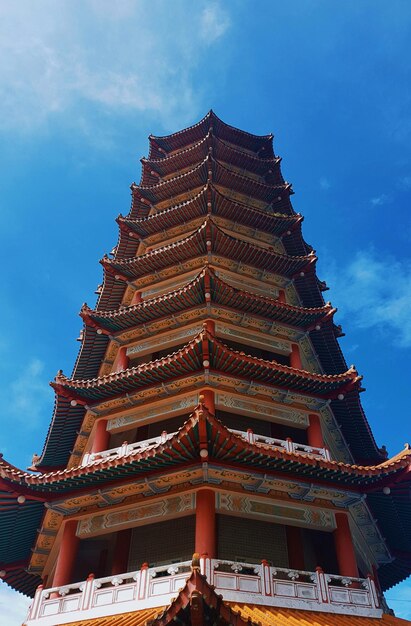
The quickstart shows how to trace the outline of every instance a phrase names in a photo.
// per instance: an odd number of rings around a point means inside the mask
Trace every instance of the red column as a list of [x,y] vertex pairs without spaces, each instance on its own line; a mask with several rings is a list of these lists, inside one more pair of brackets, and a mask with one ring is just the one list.
[[354,548],[349,524],[348,515],[345,513],[335,513],[337,527],[333,534],[340,576],[358,577],[358,570]]
[[116,538],[111,571],[112,575],[115,575],[125,573],[128,571],[128,559],[130,547],[131,535],[132,532],[131,529],[126,529],[118,532]]
[[64,527],[58,555],[52,585],[54,587],[58,587],[72,583],[72,576],[79,543],[79,539],[76,535],[77,521],[72,520],[66,523]]
[[304,558],[304,553],[301,529],[299,527],[291,526],[286,526],[287,551],[288,551],[289,568],[291,569],[304,570],[305,565]]
[[128,368],[129,360],[126,353],[126,347],[121,347],[118,352],[115,361],[113,368],[113,372],[117,372],[125,370]]
[[209,558],[216,558],[216,528],[215,505],[215,495],[213,491],[209,489],[203,489],[197,492],[196,499],[196,520],[195,543],[195,551],[201,555],[207,554]]
[[215,335],[215,322],[212,320],[206,320],[203,325],[212,335]]
[[315,414],[309,414],[309,425],[307,429],[307,434],[308,444],[313,447],[324,448],[324,442],[322,432],[320,417]]
[[106,420],[98,419],[96,423],[93,437],[92,446],[90,452],[93,453],[100,452],[108,449],[109,439],[110,435],[106,428],[107,424]]
[[212,415],[215,415],[215,395],[213,390],[205,389],[207,390],[202,390],[199,395],[199,398],[203,397],[202,402],[205,406]]
[[302,370],[302,365],[299,346],[296,344],[292,344],[291,347],[290,359],[290,363],[291,367]]
[[279,289],[278,296],[278,301],[282,303],[286,303],[286,298],[285,291],[283,289]]

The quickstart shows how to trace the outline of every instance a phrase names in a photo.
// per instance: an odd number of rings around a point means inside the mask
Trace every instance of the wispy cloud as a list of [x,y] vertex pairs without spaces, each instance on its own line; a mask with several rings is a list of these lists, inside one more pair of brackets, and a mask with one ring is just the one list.
[[365,328],[377,327],[382,331],[390,334],[394,343],[403,347],[411,347],[411,259],[399,260],[392,257],[377,256],[373,251],[362,251],[357,253],[356,258],[344,269],[334,272],[329,266],[327,272],[327,279],[332,289],[332,296],[336,303],[341,305],[340,314],[349,316],[358,327]]
[[2,626],[21,626],[23,620],[28,610],[31,600],[28,598],[11,590],[4,582],[0,582],[0,610]]
[[0,129],[27,131],[37,128],[45,122],[70,110],[79,109],[76,116],[83,125],[87,104],[97,105],[112,112],[148,112],[157,114],[164,122],[177,115],[182,117],[196,115],[200,96],[193,88],[193,72],[210,46],[227,32],[231,23],[227,11],[218,0],[209,5],[204,0],[194,4],[187,11],[187,4],[176,0],[172,4],[153,0],[149,3],[127,0],[114,3],[105,1],[85,0],[81,5],[81,20],[79,20],[79,3],[68,0],[61,0],[56,7],[54,0],[39,0],[35,6],[28,0],[0,5]]
[[320,188],[324,190],[328,190],[331,186],[331,184],[328,178],[324,176],[323,175],[320,179],[319,184],[320,184]]
[[374,206],[381,206],[387,204],[391,202],[391,197],[388,195],[383,193],[381,195],[371,198],[370,203]]
[[201,35],[204,40],[210,43],[220,38],[228,29],[230,25],[230,20],[228,14],[217,2],[213,2],[208,6],[203,9],[201,16]]
[[14,379],[7,384],[3,384],[2,392],[0,395],[0,401],[3,407],[7,407],[8,418],[12,418],[14,423],[23,424],[26,429],[31,430],[38,428],[44,417],[44,412],[49,410],[50,401],[52,394],[49,387],[47,378],[44,373],[44,363],[35,357],[26,363],[23,362]]
[[400,188],[407,189],[411,189],[411,175],[405,175],[407,176],[403,176],[399,181],[399,184]]

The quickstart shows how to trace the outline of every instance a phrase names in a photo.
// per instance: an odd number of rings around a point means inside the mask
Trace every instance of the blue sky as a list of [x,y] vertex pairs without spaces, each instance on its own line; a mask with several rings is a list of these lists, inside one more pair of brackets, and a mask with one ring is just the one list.
[[[411,8],[409,0],[292,0],[170,1],[162,0],[46,0],[10,2],[0,0],[0,219],[3,264],[0,313],[1,449],[8,461],[26,468],[34,451],[40,454],[52,411],[53,394],[48,384],[59,368],[70,374],[77,353],[81,303],[95,304],[94,290],[103,277],[98,260],[117,243],[116,214],[129,212],[131,182],[140,180],[139,158],[148,152],[147,134],[166,134],[196,122],[211,108],[226,122],[255,133],[274,132],[276,153],[283,157],[283,176],[294,184],[294,208],[305,215],[304,237],[318,251],[318,274],[332,288],[325,294],[339,310],[336,318],[347,334],[340,342],[349,364],[354,363],[364,376],[363,402],[377,440],[394,455],[410,437],[409,429],[409,364],[411,357],[411,226],[409,209],[411,197],[411,52]],[[1,585],[0,605],[5,626],[19,625],[24,617],[24,602]],[[398,615],[411,618],[411,584],[405,583],[387,593]]]

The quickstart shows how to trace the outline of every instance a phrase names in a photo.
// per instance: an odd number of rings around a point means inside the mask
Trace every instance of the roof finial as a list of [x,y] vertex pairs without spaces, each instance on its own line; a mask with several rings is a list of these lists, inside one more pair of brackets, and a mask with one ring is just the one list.
[[193,555],[192,560],[191,566],[192,570],[199,570],[200,568],[200,554],[195,552]]

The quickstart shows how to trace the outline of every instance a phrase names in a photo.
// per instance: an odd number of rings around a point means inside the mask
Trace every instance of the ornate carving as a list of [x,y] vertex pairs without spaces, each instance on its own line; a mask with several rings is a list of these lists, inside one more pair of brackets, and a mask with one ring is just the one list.
[[96,407],[100,414],[104,415],[113,412],[118,412],[122,409],[125,410],[151,400],[157,401],[162,397],[176,393],[183,389],[195,387],[200,383],[204,384],[204,376],[202,373],[194,376],[188,376],[182,379],[174,380],[169,383],[154,387],[144,388],[139,390],[134,394],[129,394],[123,397],[110,399],[101,403]]
[[303,363],[305,363],[307,370],[313,372],[320,373],[324,373],[319,360],[308,337],[303,337],[300,341],[300,346],[302,350],[303,356]]
[[135,424],[141,421],[157,417],[165,417],[171,414],[177,414],[180,412],[184,412],[184,410],[194,408],[198,403],[198,393],[193,394],[189,394],[177,400],[175,400],[156,406],[152,407],[144,405],[130,415],[116,417],[108,420],[107,425],[107,430],[111,431],[128,425]]
[[259,416],[263,415],[272,418],[277,421],[287,423],[291,423],[300,426],[308,426],[308,416],[303,412],[293,408],[287,408],[279,405],[264,403],[261,399],[253,401],[226,393],[216,393],[216,405],[232,409],[237,409],[253,415]]
[[[145,351],[148,352],[152,351],[164,346],[169,343],[175,343],[181,339],[194,337],[200,333],[202,329],[202,326],[194,326],[189,327],[184,327],[165,336],[159,336],[157,335],[149,341],[145,341],[129,347],[127,349],[127,355],[138,354]],[[170,352],[171,354],[174,350],[173,346],[170,346]]]
[[126,352],[127,356],[134,354],[137,354],[148,349],[153,347],[153,342],[143,342],[136,345],[127,348]]
[[[229,284],[240,289],[246,290],[259,295],[265,295],[273,298],[277,298],[279,293],[276,280],[271,280],[275,285],[268,285],[266,281],[263,287],[261,284],[255,284],[246,279],[242,279],[241,275],[235,274],[235,275],[222,271],[216,270],[216,275]],[[260,272],[255,272],[257,280],[259,280]],[[274,275],[270,275],[271,278],[281,278]]]
[[186,493],[179,496],[175,496],[132,507],[119,511],[115,511],[100,515],[95,515],[79,521],[77,528],[77,535],[81,537],[97,534],[104,530],[124,526],[136,525],[140,522],[189,512],[195,509],[195,493]]
[[333,529],[335,528],[335,519],[332,512],[322,509],[303,507],[297,505],[292,507],[280,502],[275,502],[265,499],[255,499],[249,496],[242,496],[237,494],[227,493],[216,493],[216,506],[217,510],[240,514],[246,517],[254,517],[279,521],[283,523],[297,523],[302,526],[311,527]]
[[289,282],[286,286],[286,294],[287,302],[296,306],[302,306],[302,303],[293,284]]
[[253,243],[257,241],[262,245],[265,243],[279,253],[284,253],[284,248],[281,241],[269,233],[262,231],[257,231],[253,228],[237,223],[235,224],[231,221],[225,218],[218,216],[213,216],[213,220],[221,227],[230,234],[231,233],[236,237],[236,233],[244,235],[244,239]]
[[220,323],[216,323],[216,330],[218,334],[227,335],[236,339],[248,341],[252,344],[257,345],[264,346],[265,349],[277,349],[282,352],[288,353],[290,351],[289,344],[280,340],[276,340],[271,337],[257,335],[248,333],[237,327],[230,327]]

